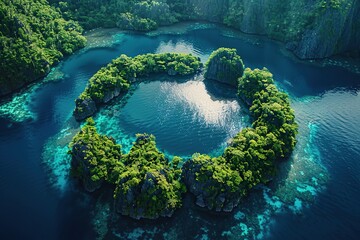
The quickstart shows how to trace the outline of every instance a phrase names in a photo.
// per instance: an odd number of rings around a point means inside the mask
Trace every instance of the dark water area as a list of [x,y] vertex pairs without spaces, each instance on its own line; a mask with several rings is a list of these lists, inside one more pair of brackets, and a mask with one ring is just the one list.
[[[189,24],[165,28],[147,35],[131,33],[99,31],[98,35],[89,37],[96,47],[90,47],[77,53],[60,64],[45,80],[14,96],[13,100],[0,102],[0,239],[215,239],[357,239],[360,232],[360,95],[360,76],[338,67],[320,67],[297,61],[283,54],[279,44],[262,38],[244,35],[228,29],[210,24]],[[112,194],[110,189],[92,194],[85,193],[80,185],[69,177],[69,159],[67,145],[80,126],[72,117],[76,97],[83,91],[89,78],[103,66],[121,54],[132,56],[150,52],[165,52],[169,51],[193,53],[206,62],[211,52],[219,47],[232,47],[237,49],[247,67],[254,68],[266,67],[273,73],[277,86],[289,94],[299,127],[298,143],[292,157],[279,165],[278,175],[270,185],[257,187],[231,214],[214,214],[194,206],[192,196],[187,195],[184,200],[184,206],[175,213],[173,217],[151,221],[136,221],[113,213]],[[98,130],[102,133],[112,135],[127,152],[137,132],[151,132],[157,137],[158,147],[169,156],[176,155],[187,157],[196,152],[220,155],[228,140],[250,122],[246,108],[237,99],[235,90],[225,86],[207,81],[200,74],[186,78],[172,78],[165,76],[157,76],[137,84],[122,100],[116,100],[101,110],[95,117]]]

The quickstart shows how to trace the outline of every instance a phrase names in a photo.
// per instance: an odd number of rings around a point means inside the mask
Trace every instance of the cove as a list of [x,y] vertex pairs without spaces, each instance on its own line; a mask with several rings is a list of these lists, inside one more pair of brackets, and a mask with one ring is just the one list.
[[[58,67],[63,76],[57,81],[45,84],[36,90],[25,92],[22,97],[28,99],[24,109],[28,114],[30,120],[14,122],[10,116],[17,102],[6,102],[6,114],[2,115],[0,127],[0,187],[2,199],[1,236],[14,239],[63,239],[104,237],[113,239],[172,238],[182,239],[192,235],[194,239],[204,238],[213,239],[225,238],[234,239],[252,238],[293,239],[316,239],[320,238],[337,239],[341,231],[349,239],[356,239],[359,212],[358,203],[359,195],[357,188],[360,183],[357,176],[360,169],[358,162],[360,149],[359,134],[359,76],[335,67],[321,68],[297,62],[281,54],[278,44],[261,38],[246,38],[228,29],[212,25],[195,24],[188,26],[179,26],[155,32],[151,36],[120,32],[103,37],[106,43],[102,47],[85,50],[69,58]],[[155,223],[145,221],[137,222],[127,218],[111,219],[111,207],[102,200],[112,196],[96,198],[79,191],[79,186],[69,181],[66,154],[67,138],[79,128],[71,118],[75,98],[84,90],[87,80],[102,66],[122,53],[132,56],[147,52],[188,51],[200,57],[205,62],[212,50],[223,46],[236,48],[248,67],[266,66],[273,74],[277,85],[289,93],[299,126],[298,144],[290,160],[281,166],[277,177],[271,185],[257,190],[231,214],[222,216],[205,213],[195,207],[190,199],[185,199],[185,206],[170,219],[160,220]],[[126,112],[126,106],[141,92],[134,91],[120,110]],[[95,118],[99,118],[112,114],[103,109]],[[172,81],[155,82],[157,84],[176,84]],[[116,125],[127,124],[118,119]],[[106,126],[98,126],[107,134]],[[228,102],[233,98],[225,96]],[[143,83],[138,90],[147,85]],[[211,89],[210,94],[217,96]]]
[[125,147],[125,152],[127,152],[134,139],[136,133],[148,133],[156,136],[158,147],[171,155],[190,156],[195,152],[204,153],[220,154],[221,150],[226,146],[226,142],[245,126],[249,125],[247,110],[237,99],[235,90],[228,86],[204,80],[202,75],[174,80],[168,77],[159,77],[163,79],[155,81],[151,80],[142,82],[132,88],[123,101],[115,100],[113,104],[104,108],[95,119],[100,133],[111,135]]

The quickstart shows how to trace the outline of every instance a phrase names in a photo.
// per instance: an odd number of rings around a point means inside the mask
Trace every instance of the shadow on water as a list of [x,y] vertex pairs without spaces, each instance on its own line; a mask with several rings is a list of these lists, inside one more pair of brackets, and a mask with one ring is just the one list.
[[236,87],[232,86],[222,83],[212,80],[208,79],[204,79],[205,88],[211,96],[211,97],[216,99],[219,100],[233,100],[238,99],[237,95],[237,91]]

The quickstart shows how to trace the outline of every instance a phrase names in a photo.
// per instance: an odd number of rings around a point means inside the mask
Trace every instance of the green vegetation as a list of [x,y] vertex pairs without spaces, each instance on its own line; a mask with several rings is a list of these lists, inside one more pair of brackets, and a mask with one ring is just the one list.
[[187,8],[187,3],[183,0],[160,0],[156,1],[152,0],[129,0],[105,0],[101,1],[97,0],[79,0],[75,1],[69,0],[49,0],[53,3],[61,10],[68,19],[72,19],[77,21],[86,29],[92,29],[98,27],[119,27],[123,29],[126,29],[142,31],[147,31],[155,29],[160,25],[165,25],[172,24],[181,20]]
[[347,1],[345,0],[322,0],[321,3],[320,2],[322,8],[325,8],[330,7],[334,9],[340,9],[341,5]]
[[121,150],[121,146],[117,144],[113,138],[98,134],[93,119],[89,117],[79,133],[75,135],[69,146],[71,150],[70,153],[76,161],[73,161],[73,174],[83,180],[87,179],[93,182],[102,182],[104,181],[115,184],[120,173],[125,168],[121,160],[122,156]]
[[43,76],[49,71],[51,66],[57,63],[64,56],[72,54],[74,51],[84,46],[86,41],[81,35],[82,29],[77,23],[71,20],[67,21],[63,19],[61,13],[53,7],[49,6],[46,0],[0,0],[0,54],[1,58],[0,63],[0,95],[6,94],[22,86],[26,83],[34,80]]
[[244,65],[241,57],[237,54],[236,49],[224,48],[220,48],[215,51],[213,51],[208,60],[205,66],[206,66],[205,78],[206,78],[226,83],[232,85],[237,86],[238,77],[239,79],[243,75]]
[[138,218],[141,216],[147,218],[155,218],[159,216],[166,216],[170,214],[177,208],[181,206],[181,194],[186,191],[185,186],[180,182],[181,170],[176,166],[170,165],[168,161],[162,153],[156,148],[155,137],[151,135],[143,134],[138,134],[137,139],[124,161],[126,168],[121,174],[118,181],[115,193],[115,197],[118,203],[117,208],[120,213]]
[[[180,177],[188,188],[197,198],[197,204],[218,211],[231,211],[248,192],[255,186],[262,183],[266,183],[274,176],[276,161],[289,156],[296,144],[297,125],[295,121],[294,112],[291,108],[288,96],[277,89],[271,73],[265,68],[252,70],[247,67],[244,72],[241,58],[237,55],[235,50],[223,48],[212,53],[212,59],[220,55],[219,60],[232,68],[239,66],[240,70],[233,69],[236,74],[244,74],[237,82],[238,94],[249,106],[253,122],[251,128],[245,128],[234,137],[222,156],[212,158],[207,155],[194,154],[191,159],[180,167],[181,159],[176,156],[170,164],[163,154],[157,149],[154,136],[145,134],[139,134],[136,141],[128,154],[122,155],[120,146],[111,138],[97,134],[92,120],[87,120],[87,124],[83,128],[74,138],[70,145],[76,174],[85,183],[90,181],[101,182],[105,181],[116,185],[115,196],[118,212],[136,218],[156,218],[160,216],[169,216],[177,208],[181,206],[181,194],[186,190],[184,185],[180,181]],[[125,80],[156,73],[174,71],[180,74],[187,74],[194,73],[201,65],[198,59],[190,55],[164,53],[142,55],[132,58],[122,55],[97,73],[91,78],[89,86],[82,95],[95,101],[101,102],[109,89],[127,87],[129,81]],[[97,185],[91,189],[98,189]]]
[[71,150],[69,152],[72,156],[72,170],[75,176],[81,180],[87,190],[93,191],[101,187],[103,181],[116,186],[114,197],[117,203],[117,208],[120,213],[136,218],[156,218],[160,216],[164,216],[171,215],[174,210],[181,206],[181,194],[186,191],[185,187],[180,181],[181,171],[176,164],[180,161],[178,157],[174,158],[174,163],[170,164],[163,154],[156,148],[155,137],[151,135],[143,134],[138,134],[136,141],[128,154],[122,155],[120,146],[112,138],[98,134],[91,117],[86,121],[86,125],[81,130],[73,139],[69,146]]
[[[294,148],[296,143],[297,126],[293,110],[291,109],[289,100],[287,95],[279,91],[274,84],[271,73],[265,68],[262,70],[257,69],[253,70],[247,68],[244,72],[244,76],[239,79],[238,88],[238,94],[250,107],[250,112],[254,120],[251,128],[244,129],[233,138],[231,144],[226,148],[222,157],[212,159],[208,156],[195,154],[190,162],[186,164],[187,171],[195,171],[196,179],[191,179],[188,174],[184,177],[191,191],[196,195],[201,197],[204,201],[206,206],[211,209],[232,209],[228,206],[225,206],[226,202],[230,199],[231,204],[237,204],[236,200],[231,201],[234,197],[232,193],[237,191],[237,197],[240,198],[245,195],[250,189],[260,183],[266,183],[271,179],[275,172],[275,161],[289,156]],[[202,194],[198,188],[203,186],[207,187]],[[226,199],[221,202],[220,199]]]
[[89,112],[89,114],[81,115],[88,110],[88,103],[94,101],[96,104],[105,103],[122,93],[126,92],[129,88],[132,81],[137,78],[147,76],[151,74],[162,73],[167,73],[170,75],[187,75],[196,73],[202,65],[198,58],[190,54],[166,53],[162,53],[158,54],[151,54],[139,55],[133,58],[123,55],[113,61],[105,67],[100,69],[89,81],[88,85],[84,92],[79,97],[76,101],[75,117],[79,120],[92,115],[94,111]]

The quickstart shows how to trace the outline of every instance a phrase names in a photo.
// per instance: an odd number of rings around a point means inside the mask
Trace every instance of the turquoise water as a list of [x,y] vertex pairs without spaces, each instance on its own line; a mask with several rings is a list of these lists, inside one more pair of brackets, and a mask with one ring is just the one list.
[[[298,62],[284,55],[278,44],[262,38],[246,36],[228,29],[210,24],[186,24],[164,28],[146,35],[115,31],[92,31],[88,47],[63,62],[43,81],[0,103],[0,178],[1,206],[0,235],[2,239],[226,239],[338,239],[342,237],[355,240],[359,232],[360,214],[359,202],[360,144],[360,126],[359,95],[360,77],[339,68],[322,68]],[[196,207],[192,197],[187,195],[184,200],[184,207],[178,210],[173,217],[154,221],[136,221],[113,213],[112,190],[90,194],[83,192],[81,186],[69,177],[70,160],[67,145],[79,128],[79,124],[72,118],[74,100],[83,90],[89,77],[112,59],[123,53],[133,56],[143,53],[172,51],[193,53],[205,62],[212,51],[222,46],[237,48],[247,67],[253,68],[266,66],[273,74],[277,85],[290,95],[299,125],[298,145],[290,159],[279,164],[277,177],[267,186],[259,186],[230,214],[213,214]],[[212,82],[205,81],[201,74],[187,78],[153,77],[134,86],[124,99],[113,101],[94,117],[100,133],[112,135],[128,151],[136,132],[152,132],[157,138],[158,147],[169,156],[179,155],[185,158],[195,152],[208,153],[215,156],[221,154],[228,140],[242,128],[249,125],[248,110],[237,100],[234,89]]]

